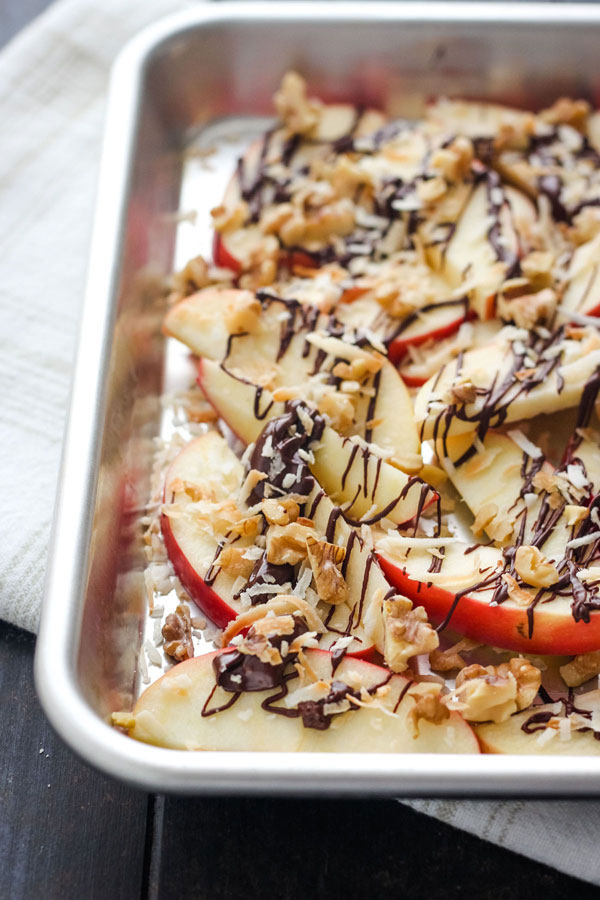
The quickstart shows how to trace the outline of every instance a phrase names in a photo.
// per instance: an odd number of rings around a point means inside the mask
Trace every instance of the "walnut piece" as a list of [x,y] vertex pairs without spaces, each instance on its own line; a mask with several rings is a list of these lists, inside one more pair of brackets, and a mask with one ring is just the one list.
[[535,325],[549,321],[555,313],[558,302],[558,298],[554,290],[548,287],[536,293],[527,293],[512,299],[501,292],[498,302],[498,313],[501,318],[513,321],[518,328],[532,329]]
[[245,559],[243,556],[245,548],[229,545],[223,548],[217,559],[217,561],[222,570],[233,576],[241,576],[248,579],[254,567],[254,561],[250,559]]
[[369,354],[365,353],[364,355],[354,359],[349,363],[342,361],[338,362],[332,369],[332,374],[336,377],[346,380],[354,380],[361,382],[367,379],[372,375],[378,372],[382,368],[385,358],[382,354],[377,353]]
[[300,508],[297,502],[289,498],[283,498],[279,500],[270,498],[262,501],[262,512],[269,524],[284,526],[298,519]]
[[162,635],[164,639],[164,647],[165,653],[178,662],[192,658],[194,653],[191,629],[191,619],[189,607],[185,604],[179,604],[174,612],[168,615],[162,628]]
[[221,205],[214,208],[210,211],[213,222],[213,226],[216,231],[220,233],[226,233],[237,230],[243,226],[249,217],[249,210],[245,201],[240,201],[234,206],[229,206]]
[[431,204],[436,202],[444,196],[448,189],[448,185],[444,178],[440,176],[421,181],[417,184],[416,191],[418,197],[424,204]]
[[279,89],[275,94],[273,99],[277,113],[286,126],[292,133],[301,134],[306,134],[313,130],[319,121],[322,109],[321,104],[317,101],[307,99],[306,82],[298,73],[292,71],[285,74]]
[[584,100],[574,100],[565,97],[557,99],[551,107],[540,112],[538,117],[544,122],[553,125],[559,125],[564,124],[569,125],[577,130],[584,131],[586,126],[588,116],[590,112],[590,106],[588,102]]
[[556,566],[547,560],[543,554],[537,547],[526,545],[517,548],[514,561],[515,570],[523,582],[534,587],[549,587],[558,582],[560,577]]
[[430,162],[432,167],[439,170],[448,181],[453,182],[463,180],[468,173],[474,154],[473,144],[469,138],[464,136],[458,136],[447,145],[437,150],[432,154]]
[[417,694],[408,694],[416,701],[409,714],[408,720],[412,728],[414,738],[419,737],[419,724],[420,720],[424,720],[433,724],[439,724],[449,718],[450,712],[447,706],[442,701],[439,687],[433,687],[425,692]]
[[574,657],[572,661],[560,668],[560,673],[567,686],[572,687],[577,687],[596,675],[600,674],[600,650],[598,651],[591,651]]
[[526,659],[515,657],[509,663],[485,667],[475,664],[462,669],[457,676],[455,690],[444,699],[448,708],[460,712],[467,721],[481,722],[485,721],[502,722],[509,718],[514,712],[527,708],[533,701],[541,683],[541,672]]
[[227,331],[231,335],[237,335],[247,333],[253,334],[257,332],[260,326],[260,319],[262,308],[260,303],[251,291],[240,291],[235,293],[235,298],[227,304],[224,313],[224,320]]
[[351,428],[354,423],[356,413],[354,403],[351,396],[334,390],[323,393],[317,402],[317,406],[320,413],[326,415],[330,419],[331,425],[335,430],[343,434]]
[[189,260],[186,264],[183,269],[176,273],[173,280],[173,286],[175,293],[183,297],[187,296],[209,285],[210,284],[209,269],[208,265],[202,256],[198,256]]
[[437,633],[427,620],[427,615],[423,606],[413,609],[411,601],[403,597],[397,597],[392,599],[384,600],[382,606],[382,611],[384,634],[384,656],[386,664],[393,672],[403,672],[408,666],[408,660],[412,657],[435,650],[439,644],[439,639]]
[[451,671],[455,669],[463,669],[466,665],[464,660],[454,648],[450,648],[445,651],[435,649],[429,653],[429,659],[430,666],[433,671],[444,672]]
[[270,527],[267,533],[267,560],[274,564],[289,564],[294,565],[307,557],[307,538],[314,535],[314,530],[304,525],[293,522],[285,526],[274,525]]
[[348,587],[339,567],[345,558],[346,552],[345,548],[336,545],[325,540],[318,540],[309,535],[306,540],[309,562],[312,570],[318,596],[323,601],[335,605],[345,602],[348,597]]

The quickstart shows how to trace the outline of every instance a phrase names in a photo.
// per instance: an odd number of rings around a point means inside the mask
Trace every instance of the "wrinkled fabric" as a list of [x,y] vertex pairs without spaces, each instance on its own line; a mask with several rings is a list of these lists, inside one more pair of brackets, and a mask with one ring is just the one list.
[[[134,33],[149,22],[188,5],[175,0],[60,0],[0,52],[0,120],[3,132],[0,159],[0,244],[4,250],[0,287],[0,388],[2,396],[0,463],[4,487],[4,509],[0,521],[0,618],[35,632],[38,619],[74,347],[85,278],[109,68],[118,51]],[[478,836],[600,885],[596,835],[600,833],[600,804],[581,802],[410,800],[411,807]]]

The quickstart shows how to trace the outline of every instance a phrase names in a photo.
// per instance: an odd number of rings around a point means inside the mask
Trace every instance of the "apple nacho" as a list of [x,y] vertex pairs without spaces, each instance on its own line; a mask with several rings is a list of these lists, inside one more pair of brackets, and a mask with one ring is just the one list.
[[[163,675],[143,690],[133,711],[113,713],[113,722],[137,740],[177,749],[556,754],[600,754],[600,242],[600,116],[583,101],[561,99],[537,114],[483,102],[435,100],[420,121],[390,120],[378,111],[312,99],[301,76],[288,72],[274,98],[278,121],[241,157],[220,206],[213,210],[214,262],[197,257],[174,277],[164,332],[190,349],[197,363],[197,385],[191,399],[196,434],[171,446],[159,465],[160,498],[148,527],[148,550],[162,552],[161,570],[178,583],[178,605],[154,628],[168,664]],[[206,622],[210,621],[211,652],[195,652],[194,635]]]

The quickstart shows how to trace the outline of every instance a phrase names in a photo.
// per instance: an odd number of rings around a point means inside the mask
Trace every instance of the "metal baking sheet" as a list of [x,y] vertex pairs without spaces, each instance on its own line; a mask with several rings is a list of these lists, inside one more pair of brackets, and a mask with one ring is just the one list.
[[112,79],[93,241],[35,667],[37,691],[54,728],[86,761],[111,774],[152,791],[422,795],[600,795],[600,759],[555,757],[260,753],[189,753],[158,748],[132,741],[107,725],[111,711],[129,708],[144,681],[161,675],[163,660],[139,669],[145,643],[152,638],[144,573],[146,565],[140,520],[150,493],[157,441],[170,438],[181,426],[167,397],[188,386],[194,373],[187,352],[162,338],[160,328],[165,308],[164,276],[192,256],[210,251],[209,209],[218,203],[239,151],[265,126],[272,94],[285,70],[297,67],[321,97],[382,105],[396,115],[419,116],[427,97],[437,94],[484,98],[535,107],[566,93],[596,102],[600,89],[600,60],[597,55],[600,9],[595,5],[440,3],[261,3],[200,6],[153,25],[133,40],[117,62]]

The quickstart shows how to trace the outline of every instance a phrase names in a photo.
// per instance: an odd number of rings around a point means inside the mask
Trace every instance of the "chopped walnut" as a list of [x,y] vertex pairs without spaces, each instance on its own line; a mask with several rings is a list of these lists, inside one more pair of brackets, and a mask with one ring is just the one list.
[[435,649],[429,653],[429,659],[430,667],[433,671],[444,672],[451,671],[455,669],[463,669],[466,665],[464,660],[454,647],[452,647],[445,651]]
[[309,535],[306,540],[309,562],[313,573],[317,594],[322,601],[335,605],[345,602],[348,597],[348,588],[345,580],[339,568],[345,557],[346,551],[344,547],[340,547],[325,540],[318,540]]
[[292,133],[301,134],[306,134],[313,130],[319,122],[322,106],[319,102],[307,99],[306,82],[297,72],[287,72],[284,76],[280,88],[273,97],[274,103],[278,115]]
[[567,686],[572,687],[577,687],[600,673],[600,650],[598,651],[591,651],[574,657],[572,661],[560,668],[560,673]]
[[259,515],[255,515],[242,518],[229,529],[229,533],[232,535],[239,535],[245,537],[249,537],[256,536],[259,532],[261,523],[261,519]]
[[173,288],[175,293],[183,297],[187,296],[209,285],[210,284],[209,269],[208,265],[202,256],[198,256],[189,260],[186,264],[183,269],[176,273],[173,280]]
[[345,236],[351,233],[355,224],[353,203],[347,198],[343,198],[317,208],[308,210],[296,209],[292,215],[280,226],[279,235],[284,245],[289,246],[305,243],[326,241],[334,235]]
[[179,604],[174,612],[168,615],[162,628],[162,635],[164,639],[164,647],[165,653],[178,662],[193,658],[194,650],[191,631],[192,627],[189,607],[185,604]]
[[306,526],[294,522],[284,526],[275,525],[270,527],[267,533],[267,560],[274,564],[283,564],[288,563],[294,565],[307,557],[307,538],[314,535],[314,531]]
[[553,280],[552,271],[554,264],[554,257],[552,252],[536,250],[523,257],[521,261],[521,269],[524,276],[535,290],[540,290],[543,288],[551,287]]
[[222,233],[226,233],[237,230],[243,226],[249,217],[249,210],[245,201],[239,201],[235,206],[231,207],[221,205],[212,209],[211,214],[213,221],[213,226],[216,231]]
[[319,412],[329,417],[332,427],[337,431],[343,434],[354,425],[356,411],[352,397],[347,394],[343,394],[334,390],[323,393],[317,402]]
[[391,318],[404,318],[414,312],[417,307],[414,298],[404,296],[401,287],[394,283],[387,282],[380,285],[375,289],[374,296],[376,301],[387,313]]
[[273,499],[266,499],[262,501],[262,511],[269,524],[284,526],[298,519],[300,509],[297,502],[289,498],[283,498],[279,500]]
[[514,577],[508,573],[504,573],[501,577],[507,587],[508,597],[519,605],[528,606],[532,603],[535,598],[535,592],[526,589],[520,586]]
[[476,516],[473,525],[473,532],[476,537],[484,531],[493,539],[501,543],[507,540],[513,533],[513,524],[507,516],[499,511],[498,507],[495,503],[491,502],[481,507]]
[[534,587],[548,587],[556,583],[560,577],[555,565],[548,561],[537,547],[525,545],[517,548],[514,561],[515,570],[523,582]]
[[437,150],[433,153],[430,161],[433,168],[440,170],[441,174],[450,182],[460,181],[468,175],[474,154],[473,144],[469,138],[464,136],[458,136],[446,146]]
[[467,721],[481,722],[485,721],[502,722],[509,718],[514,712],[528,707],[536,695],[541,683],[541,672],[527,660],[522,658],[514,658],[509,661],[496,667],[492,666],[485,667],[475,664],[462,669],[457,676],[455,690],[444,699],[448,708],[459,711]]
[[[259,288],[271,285],[275,279],[277,274],[278,255],[279,251],[276,239],[271,236],[267,236],[263,245],[253,253],[244,273],[239,277],[239,286],[244,289],[255,290]],[[275,246],[268,244],[267,242],[275,239]]]
[[355,380],[361,382],[378,372],[382,367],[386,357],[376,352],[372,354],[365,354],[353,360],[349,363],[342,361],[338,362],[332,369],[332,374],[336,377],[346,380]]
[[450,712],[447,706],[443,703],[440,695],[439,688],[433,686],[425,692],[416,694],[409,694],[409,697],[415,700],[415,704],[410,711],[408,720],[413,730],[413,737],[417,738],[419,735],[419,724],[420,720],[424,720],[433,724],[440,724],[450,717]]
[[502,677],[505,673],[513,676],[517,683],[517,692],[516,701],[518,710],[523,710],[530,706],[538,693],[541,683],[541,673],[539,669],[526,659],[521,657],[512,657],[509,662],[496,667],[496,673]]
[[229,545],[223,548],[217,559],[218,563],[222,570],[233,576],[241,576],[248,579],[253,569],[254,565],[254,560],[244,558],[245,548]]
[[501,293],[498,300],[498,313],[501,318],[512,320],[517,327],[529,329],[540,323],[550,321],[556,310],[558,298],[554,290],[546,288],[536,293],[530,293],[519,296],[513,299],[507,298],[505,294]]
[[262,306],[251,291],[238,291],[233,295],[233,299],[227,303],[224,313],[224,320],[227,331],[232,335],[248,333],[253,334],[259,329]]
[[590,106],[588,102],[584,100],[574,100],[564,97],[558,99],[551,107],[540,112],[539,117],[543,122],[552,125],[559,125],[563,124],[568,125],[580,131],[584,131],[586,126],[588,116],[590,112]]
[[436,202],[442,198],[446,193],[448,189],[448,185],[444,178],[440,176],[421,181],[417,184],[416,191],[418,197],[424,204],[431,204]]
[[457,402],[464,404],[473,403],[477,398],[476,388],[470,380],[466,379],[450,387],[451,398],[453,402],[459,401]]
[[412,657],[435,650],[439,644],[438,635],[427,620],[427,615],[423,607],[413,609],[411,601],[402,597],[397,597],[392,599],[384,600],[382,606],[384,634],[384,657],[387,665],[393,672],[403,672],[408,666],[408,660]]
[[328,179],[338,197],[354,197],[357,188],[366,185],[371,185],[372,181],[372,176],[365,169],[361,168],[346,155],[341,155],[336,158],[335,162],[328,170],[324,172],[324,176]]

